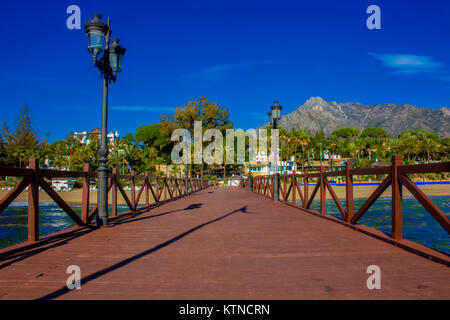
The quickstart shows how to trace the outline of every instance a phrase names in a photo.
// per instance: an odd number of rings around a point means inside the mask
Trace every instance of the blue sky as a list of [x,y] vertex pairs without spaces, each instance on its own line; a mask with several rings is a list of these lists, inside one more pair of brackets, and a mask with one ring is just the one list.
[[[176,107],[203,95],[229,109],[235,128],[257,127],[266,122],[270,105],[277,99],[283,106],[283,113],[291,112],[312,96],[320,96],[329,101],[358,102],[365,104],[393,103],[435,108],[450,107],[450,2],[446,0],[408,1],[353,0],[341,1],[169,1],[80,1],[6,1],[2,2],[0,17],[0,33],[2,41],[0,80],[2,120],[13,127],[23,102],[29,105],[34,128],[42,138],[49,132],[51,141],[62,139],[71,131],[80,131],[100,127],[101,79],[89,56],[84,30],[70,30],[66,27],[67,7],[73,4],[80,6],[82,23],[91,19],[92,13],[99,12],[112,18],[112,35],[121,39],[121,43],[127,50],[122,71],[117,82],[110,86],[109,131],[118,130],[122,135],[136,130],[140,126],[159,121],[161,113],[170,113]],[[366,28],[367,6],[377,4],[381,10],[381,30],[370,30]]]

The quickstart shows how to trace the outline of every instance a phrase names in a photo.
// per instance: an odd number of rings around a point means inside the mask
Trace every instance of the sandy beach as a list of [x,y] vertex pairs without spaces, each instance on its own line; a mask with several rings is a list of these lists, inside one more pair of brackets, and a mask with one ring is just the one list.
[[[427,196],[450,196],[450,184],[428,184],[426,185],[419,185],[419,187]],[[82,204],[82,189],[76,189],[71,191],[57,192],[68,204]],[[354,198],[368,198],[377,187],[377,185],[354,185]],[[339,198],[345,199],[345,186],[331,186]],[[39,198],[41,202],[54,202],[44,191],[40,191]],[[28,201],[28,192],[22,192],[16,199],[17,202],[24,202]],[[90,204],[96,204],[97,198],[97,191],[90,191]],[[118,194],[118,205],[126,205],[126,203],[119,191]],[[405,188],[403,188],[403,197],[412,197],[411,193]],[[390,187],[383,193],[382,197],[390,197],[391,193],[391,189]],[[2,198],[10,191],[0,190],[0,198]],[[139,202],[142,205],[145,201],[145,195],[143,193]],[[315,185],[311,184],[309,186],[309,192],[311,193]],[[330,193],[326,192],[326,199],[331,199]],[[150,202],[155,202],[152,195],[150,192]],[[129,190],[125,191],[130,199],[130,192]],[[109,202],[111,202],[111,193],[109,193]],[[303,186],[301,186],[301,190],[303,191]],[[136,189],[136,195],[139,193]],[[318,199],[318,195],[316,195],[316,199]]]
[[[60,197],[68,204],[82,204],[82,189],[76,189],[71,191],[63,191],[57,192]],[[54,202],[45,191],[39,191],[39,202]],[[20,194],[15,200],[15,202],[28,202],[28,193],[25,191]],[[97,204],[97,191],[91,191],[89,196],[90,200],[90,204]],[[126,203],[122,196],[118,190],[117,196],[118,200],[117,199],[118,205],[126,205]],[[140,199],[139,204],[145,204],[145,195],[143,191]],[[10,191],[0,190],[0,198],[2,198]],[[149,196],[150,203],[154,202],[154,199],[150,191]],[[127,196],[131,199],[130,195],[131,191],[127,190],[126,191]],[[109,199],[108,200],[111,204],[111,191],[108,195]],[[136,197],[138,193],[138,190],[136,190]],[[163,200],[163,195],[160,199]]]

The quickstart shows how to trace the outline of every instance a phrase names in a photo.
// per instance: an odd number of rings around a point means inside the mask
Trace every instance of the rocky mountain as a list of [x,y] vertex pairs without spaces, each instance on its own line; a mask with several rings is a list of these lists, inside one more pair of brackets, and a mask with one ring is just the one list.
[[391,104],[379,104],[370,106],[357,103],[346,103],[328,102],[319,97],[312,97],[301,106],[292,112],[282,116],[279,125],[284,128],[289,130],[293,128],[310,130],[312,134],[319,130],[323,130],[327,136],[336,129],[351,126],[356,127],[362,130],[366,127],[373,126],[383,128],[394,136],[406,130],[425,130],[437,133],[441,137],[450,137],[450,109],[445,107],[438,109],[421,108],[406,104],[401,105]]

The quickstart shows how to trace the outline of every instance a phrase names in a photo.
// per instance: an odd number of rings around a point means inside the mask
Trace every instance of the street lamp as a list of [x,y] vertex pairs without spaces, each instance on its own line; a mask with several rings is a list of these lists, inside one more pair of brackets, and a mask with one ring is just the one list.
[[[274,155],[274,170],[275,172],[273,184],[273,200],[275,201],[279,201],[279,183],[278,162],[278,157],[277,159],[278,150],[275,150]],[[281,112],[282,106],[278,104],[278,101],[275,101],[273,105],[271,107],[271,111],[269,112],[269,116],[271,124],[273,128],[273,129],[277,129],[278,125],[278,121],[280,120],[281,116]],[[277,142],[276,147],[278,147],[278,143]]]
[[[121,65],[126,49],[119,45],[119,39],[113,39],[110,46],[110,37],[111,33],[109,16],[105,25],[101,20],[102,14],[93,14],[94,18],[83,25],[88,39],[88,51],[92,56],[94,65],[98,68],[103,78],[103,97],[102,106],[101,143],[98,151],[99,155],[98,178],[98,197],[97,201],[98,207],[97,226],[108,226],[108,175],[107,158],[108,152],[106,135],[107,131],[108,92],[108,86],[111,81],[115,82],[118,74],[121,70]],[[102,58],[97,57],[103,52]]]

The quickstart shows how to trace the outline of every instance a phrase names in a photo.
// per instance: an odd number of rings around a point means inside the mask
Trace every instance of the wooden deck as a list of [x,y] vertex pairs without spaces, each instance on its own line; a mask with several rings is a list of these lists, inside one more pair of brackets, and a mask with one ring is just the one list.
[[[0,299],[221,299],[450,299],[450,271],[447,267],[336,223],[320,218],[239,188],[219,188],[211,187],[184,198],[163,204],[145,212],[139,212],[119,217],[114,221],[115,227],[81,231],[38,248],[14,255],[0,262]],[[65,269],[70,265],[77,265],[81,268],[82,286],[80,290],[69,290],[65,287],[68,275]],[[369,265],[378,265],[381,269],[381,290],[369,290],[366,286],[367,275],[366,270]]]

